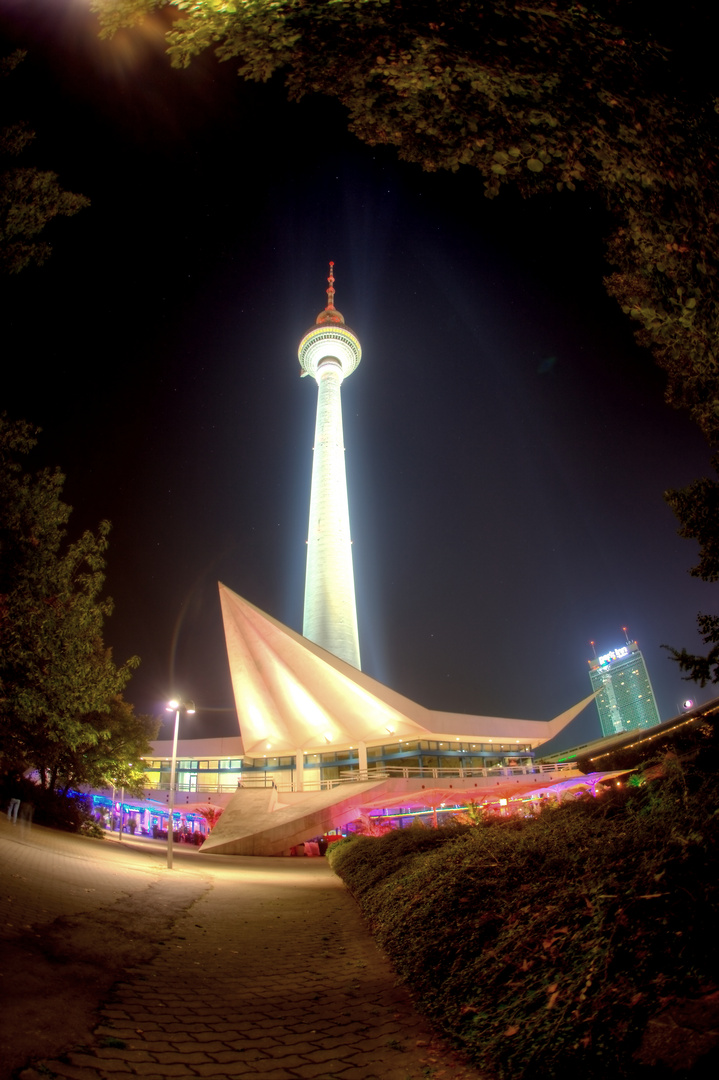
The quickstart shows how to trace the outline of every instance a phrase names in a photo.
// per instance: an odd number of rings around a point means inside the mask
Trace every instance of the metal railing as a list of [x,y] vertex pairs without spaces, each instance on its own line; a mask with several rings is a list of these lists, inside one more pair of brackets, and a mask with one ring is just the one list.
[[340,774],[342,778],[353,778],[357,780],[369,780],[389,777],[414,778],[424,778],[436,780],[455,778],[480,778],[507,777],[523,775],[542,775],[568,771],[575,767],[572,763],[562,763],[560,764],[495,767],[490,768],[457,766],[453,767],[412,767],[397,765],[385,765],[376,770],[344,772]]
[[[341,771],[339,777],[323,780],[304,780],[302,790],[307,791],[331,790],[339,786],[355,783],[397,778],[409,779],[416,778],[429,779],[442,782],[447,779],[496,778],[526,775],[537,775],[548,776],[569,771],[574,767],[570,762],[559,764],[498,767],[494,768],[466,767],[412,767],[397,765],[386,765],[374,768]],[[279,791],[290,792],[299,790],[293,776],[285,778],[276,775],[272,778],[244,776],[239,786],[248,789],[275,788]]]
[[[573,762],[554,763],[486,768],[476,767],[413,767],[398,765],[384,765],[364,770],[343,770],[338,777],[330,779],[304,780],[301,790],[308,792],[330,790],[347,784],[395,778],[411,779],[418,778],[442,782],[448,779],[501,778],[526,775],[552,775],[569,771],[575,768]],[[299,791],[293,769],[286,777],[281,774],[253,776],[247,773],[231,784],[207,785],[198,784],[190,788],[181,784],[176,785],[176,793],[197,796],[235,792],[238,787],[249,789],[275,789],[286,792]],[[150,785],[154,791],[169,792],[169,782]]]
[[307,792],[332,790],[336,787],[358,782],[362,779],[378,780],[388,778],[385,770],[377,770],[361,776],[355,771],[350,771],[335,778],[322,780],[304,780],[300,790],[294,777],[267,779],[260,777],[246,777],[237,785],[244,789],[276,788],[278,791],[289,792],[301,790]]
[[[178,782],[175,786],[175,792],[182,794],[197,795],[208,794],[231,793],[237,790],[240,781],[236,780],[232,783],[228,784],[215,784],[207,785],[199,784],[191,786]],[[169,781],[161,782],[150,781],[147,786],[148,789],[158,792],[169,792],[170,788]]]

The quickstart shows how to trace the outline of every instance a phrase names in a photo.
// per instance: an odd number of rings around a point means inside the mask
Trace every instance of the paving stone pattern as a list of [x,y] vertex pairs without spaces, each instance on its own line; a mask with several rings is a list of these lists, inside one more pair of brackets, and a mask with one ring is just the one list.
[[[99,1019],[85,1045],[67,1045],[61,1055],[18,1070],[18,1080],[47,1080],[53,1076],[81,1080],[120,1080],[123,1076],[157,1080],[173,1077],[231,1078],[254,1077],[270,1080],[480,1080],[479,1074],[445,1044],[414,1009],[406,988],[398,986],[388,962],[375,945],[352,899],[324,859],[275,859],[215,857],[181,853],[172,872],[163,869],[160,850],[139,844],[95,843],[89,859],[86,840],[64,836],[55,847],[54,834],[42,829],[42,845],[30,841],[2,845],[8,831],[0,829],[0,852],[17,890],[34,876],[43,875],[32,915],[46,921],[55,904],[68,926],[77,928],[83,912],[98,914],[96,900],[104,904],[130,903],[133,889],[151,899],[150,883],[164,902],[177,889],[177,916],[151,927],[159,935],[152,958],[116,972],[116,979],[97,1003]],[[129,933],[143,929],[142,907],[135,903]],[[7,859],[10,845],[16,857]]]

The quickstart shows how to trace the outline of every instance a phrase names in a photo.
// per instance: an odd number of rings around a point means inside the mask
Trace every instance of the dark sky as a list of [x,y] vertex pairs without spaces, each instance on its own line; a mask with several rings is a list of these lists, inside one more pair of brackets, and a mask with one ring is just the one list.
[[[158,713],[172,691],[195,698],[199,714],[185,735],[237,732],[217,594],[217,580],[300,631],[316,385],[298,376],[297,345],[325,302],[327,261],[335,260],[337,305],[363,345],[363,362],[343,387],[345,437],[363,669],[429,708],[547,720],[589,693],[590,638],[601,653],[623,643],[623,625],[644,651],[663,719],[689,694],[702,701],[713,695],[683,683],[661,643],[700,648],[695,615],[716,605],[712,587],[689,577],[697,546],[680,538],[661,493],[705,473],[710,453],[690,421],[663,403],[663,378],[602,286],[607,221],[597,201],[578,193],[523,202],[508,191],[490,203],[473,173],[430,175],[398,161],[393,151],[368,148],[346,133],[342,108],[322,98],[287,104],[280,80],[260,87],[239,82],[233,66],[205,58],[186,72],[171,71],[157,34],[135,34],[102,44],[81,0],[0,0],[0,26],[5,52],[21,43],[29,57],[1,92],[38,133],[29,161],[58,172],[64,187],[90,196],[92,208],[51,228],[52,261],[3,283],[3,408],[44,428],[35,462],[62,465],[74,534],[106,517],[113,523],[106,584],[117,605],[105,632],[119,662],[136,652],[143,660],[125,695],[142,711]],[[600,735],[592,706],[563,740],[574,743]]]

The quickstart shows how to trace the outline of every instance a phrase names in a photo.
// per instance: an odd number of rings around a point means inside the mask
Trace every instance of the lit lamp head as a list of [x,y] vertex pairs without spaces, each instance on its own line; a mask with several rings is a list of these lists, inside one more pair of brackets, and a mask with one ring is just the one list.
[[171,712],[183,711],[189,715],[195,714],[196,710],[194,702],[191,701],[183,702],[177,699],[171,699],[166,706],[166,711]]

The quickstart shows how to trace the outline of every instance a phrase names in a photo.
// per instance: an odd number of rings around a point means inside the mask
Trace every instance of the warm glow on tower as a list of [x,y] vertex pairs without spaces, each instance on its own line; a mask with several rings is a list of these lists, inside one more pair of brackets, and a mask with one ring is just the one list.
[[356,335],[345,325],[343,316],[334,306],[334,263],[330,262],[330,269],[327,305],[300,343],[298,354],[304,375],[312,375],[319,386],[311,490],[304,606],[303,636],[359,669],[360,658],[347,493],[340,390],[343,379],[353,372],[361,358],[361,347]]

